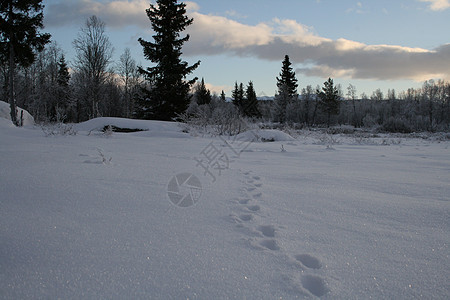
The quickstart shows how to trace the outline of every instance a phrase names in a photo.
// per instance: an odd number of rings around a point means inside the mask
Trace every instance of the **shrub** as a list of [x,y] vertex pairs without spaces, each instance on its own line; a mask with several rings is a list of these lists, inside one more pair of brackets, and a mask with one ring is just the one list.
[[383,124],[381,128],[383,131],[390,132],[411,133],[413,130],[411,124],[404,118],[399,118],[389,117]]

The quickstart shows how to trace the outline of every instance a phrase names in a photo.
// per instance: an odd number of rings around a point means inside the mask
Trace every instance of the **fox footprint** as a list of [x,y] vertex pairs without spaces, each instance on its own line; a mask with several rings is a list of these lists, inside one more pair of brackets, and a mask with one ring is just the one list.
[[322,268],[322,264],[320,260],[317,258],[311,255],[307,254],[300,254],[294,256],[296,260],[306,267],[312,269],[318,269]]

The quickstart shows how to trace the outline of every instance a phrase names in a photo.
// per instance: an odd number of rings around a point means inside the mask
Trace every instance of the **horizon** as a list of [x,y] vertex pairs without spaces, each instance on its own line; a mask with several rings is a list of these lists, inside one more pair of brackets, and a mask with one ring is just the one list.
[[[368,97],[378,88],[386,95],[388,89],[395,89],[397,93],[412,88],[420,88],[425,80],[434,79],[450,80],[450,42],[447,37],[446,31],[450,9],[450,0],[416,0],[386,1],[341,1],[317,0],[299,1],[287,0],[279,2],[263,0],[256,5],[250,1],[184,1],[187,5],[187,15],[195,20],[185,32],[190,34],[190,39],[184,46],[182,59],[192,63],[198,60],[202,61],[200,66],[190,77],[204,78],[208,89],[219,94],[223,89],[228,97],[236,81],[246,84],[253,80],[257,95],[273,96],[276,92],[276,78],[281,70],[284,54],[289,56],[299,84],[298,92],[309,84],[314,88],[330,77],[345,90],[349,84],[356,86],[358,98],[364,92]],[[144,11],[155,1],[137,0],[84,0],[80,1],[44,0],[44,32],[51,32],[53,40],[63,49],[70,67],[74,57],[72,42],[88,17],[94,14],[106,23],[106,32],[115,49],[113,59],[113,65],[126,48],[130,48],[133,59],[144,67],[152,64],[143,57],[142,48],[136,39],[140,37],[148,41],[152,39],[151,25]]]

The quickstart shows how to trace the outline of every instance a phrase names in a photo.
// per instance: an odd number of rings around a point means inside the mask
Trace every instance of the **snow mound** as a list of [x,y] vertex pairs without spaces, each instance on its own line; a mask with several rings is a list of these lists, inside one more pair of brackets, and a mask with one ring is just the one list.
[[77,124],[74,126],[77,131],[101,131],[106,127],[111,126],[115,131],[130,132],[134,135],[149,137],[189,137],[188,133],[183,133],[178,123],[165,121],[141,120],[107,117],[99,117],[101,118],[96,118]]
[[237,139],[240,140],[253,140],[259,142],[266,142],[289,141],[294,141],[295,139],[291,136],[279,130],[250,130],[252,131],[247,131],[237,135]]
[[[32,115],[27,111],[19,107],[17,107],[18,113],[17,115],[19,119],[23,111],[23,126],[30,126],[34,125],[34,119]],[[0,101],[0,118],[5,118],[3,119],[11,120],[10,112],[11,112],[9,103],[2,101]],[[4,125],[4,122],[2,122],[2,125]]]
[[0,128],[11,128],[15,127],[11,120],[9,120],[5,118],[1,117],[0,120]]

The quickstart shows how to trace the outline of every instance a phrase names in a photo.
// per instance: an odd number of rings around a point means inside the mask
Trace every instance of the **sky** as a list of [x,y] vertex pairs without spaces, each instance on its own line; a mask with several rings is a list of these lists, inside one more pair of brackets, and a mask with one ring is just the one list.
[[[426,79],[450,79],[450,0],[264,0],[197,0],[186,1],[188,14],[195,21],[185,31],[190,34],[190,40],[184,45],[182,59],[192,64],[201,59],[201,65],[192,75],[204,79],[208,88],[219,94],[222,89],[229,97],[235,81],[246,84],[252,80],[258,95],[274,95],[277,89],[276,78],[280,72],[284,56],[288,54],[298,80],[300,90],[308,85],[321,85],[330,77],[345,90],[349,84],[356,86],[357,94],[366,93],[369,97],[378,87],[386,94],[388,89],[403,90],[420,87]],[[88,17],[95,15],[105,22],[107,34],[114,47],[114,60],[118,61],[125,48],[130,48],[133,58],[144,67],[151,66],[151,62],[145,60],[138,37],[151,42],[153,33],[145,11],[154,0],[44,0],[44,32],[52,33],[52,39],[64,50],[68,62],[73,62],[75,54],[72,43]]]

